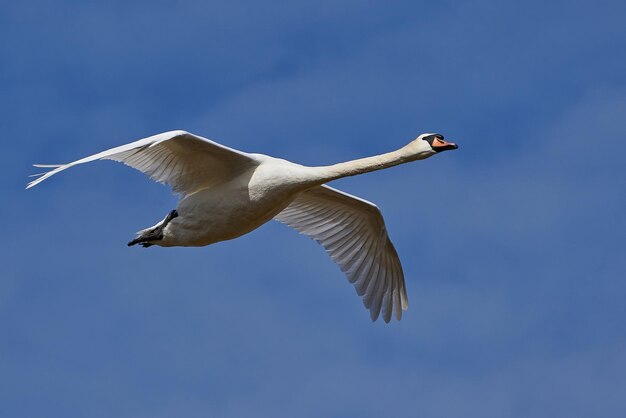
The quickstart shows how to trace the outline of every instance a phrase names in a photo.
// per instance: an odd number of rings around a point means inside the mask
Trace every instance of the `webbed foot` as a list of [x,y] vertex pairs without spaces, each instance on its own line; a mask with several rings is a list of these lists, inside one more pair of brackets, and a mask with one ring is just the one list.
[[160,224],[154,228],[148,230],[138,236],[127,244],[129,247],[134,245],[139,244],[146,248],[155,245],[150,241],[155,241],[162,240],[164,236],[163,231],[170,221],[178,216],[177,210],[172,210]]

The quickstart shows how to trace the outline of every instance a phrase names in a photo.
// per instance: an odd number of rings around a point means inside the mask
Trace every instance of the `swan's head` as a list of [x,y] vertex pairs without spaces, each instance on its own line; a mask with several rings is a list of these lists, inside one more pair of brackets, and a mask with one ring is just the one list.
[[406,150],[412,155],[411,160],[419,160],[428,158],[440,152],[448,150],[457,149],[457,145],[453,143],[445,141],[443,135],[434,133],[425,133],[420,135],[414,140],[406,146]]
[[435,153],[437,153],[448,150],[453,150],[459,147],[454,143],[449,142],[445,141],[443,135],[434,133],[426,133],[421,135],[417,139],[422,141],[427,145],[429,149]]

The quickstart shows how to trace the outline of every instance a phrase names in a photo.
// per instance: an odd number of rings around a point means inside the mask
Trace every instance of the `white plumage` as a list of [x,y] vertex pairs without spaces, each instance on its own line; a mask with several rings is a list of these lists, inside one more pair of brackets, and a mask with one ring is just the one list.
[[34,167],[55,168],[28,184],[27,188],[31,188],[44,180],[57,173],[73,166],[101,159],[121,162],[146,174],[156,181],[170,185],[174,192],[186,195],[219,181],[236,175],[238,171],[255,164],[255,160],[250,155],[224,146],[204,138],[193,135],[183,131],[171,131],[156,135],[98,153],[64,165],[45,165],[35,164]]
[[292,203],[274,218],[290,226],[320,243],[354,285],[359,296],[364,296],[363,300],[365,305],[370,311],[373,321],[377,318],[382,306],[383,318],[389,323],[394,307],[396,316],[400,320],[402,309],[408,309],[408,303],[401,264],[395,249],[388,236],[381,212],[375,205],[327,186],[318,186],[300,193]]
[[353,284],[369,310],[372,320],[376,320],[382,311],[384,322],[389,322],[393,313],[399,319],[408,306],[403,271],[396,251],[388,236],[381,212],[374,204],[324,185],[328,181],[384,168],[428,157],[440,151],[457,148],[455,144],[445,142],[439,134],[423,134],[401,149],[382,155],[321,167],[308,167],[265,155],[241,152],[184,131],[170,131],[107,150],[64,165],[34,165],[51,169],[28,184],[29,189],[55,174],[73,166],[101,159],[118,161],[141,171],[156,181],[170,185],[180,198],[177,208],[156,225],[138,232],[136,238],[128,245],[201,246],[238,237],[255,229],[273,218],[290,226],[320,243]]

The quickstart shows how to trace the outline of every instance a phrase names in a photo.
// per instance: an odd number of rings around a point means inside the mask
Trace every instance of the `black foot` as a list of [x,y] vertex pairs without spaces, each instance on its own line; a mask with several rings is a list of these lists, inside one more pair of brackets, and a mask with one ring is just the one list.
[[154,235],[150,234],[151,235],[145,235],[141,237],[136,238],[131,241],[127,243],[127,246],[133,246],[137,244],[139,244],[145,248],[153,245],[155,245],[147,241],[159,240],[163,238],[163,236]]
[[167,216],[164,221],[162,225],[163,228],[173,219],[179,216],[177,211],[176,210],[172,210]]
[[127,244],[129,247],[138,244],[142,245],[145,248],[152,246],[153,244],[148,241],[155,241],[163,239],[163,231],[170,221],[178,216],[177,210],[172,210],[166,217],[161,224],[157,227],[134,239]]

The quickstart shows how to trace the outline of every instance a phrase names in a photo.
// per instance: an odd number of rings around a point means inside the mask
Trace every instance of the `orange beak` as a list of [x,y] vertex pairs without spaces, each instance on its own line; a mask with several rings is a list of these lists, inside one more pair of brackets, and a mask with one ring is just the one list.
[[455,143],[449,142],[446,141],[438,138],[437,138],[433,141],[432,146],[433,150],[437,152],[448,150],[458,149],[458,147]]

